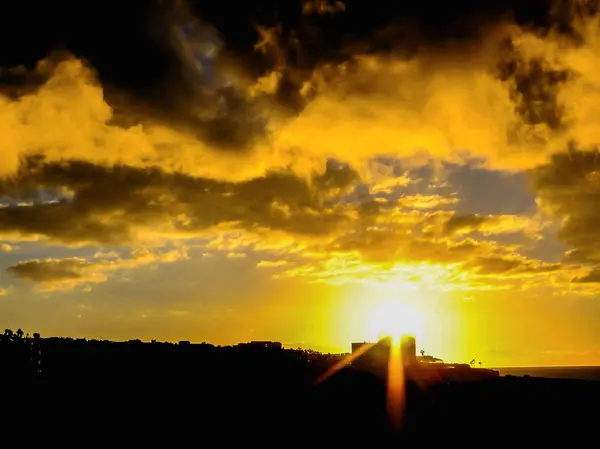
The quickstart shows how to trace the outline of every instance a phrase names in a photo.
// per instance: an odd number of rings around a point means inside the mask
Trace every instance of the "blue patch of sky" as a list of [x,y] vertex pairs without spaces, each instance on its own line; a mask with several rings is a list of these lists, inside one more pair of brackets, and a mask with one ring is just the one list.
[[[534,193],[531,191],[526,173],[522,172],[511,173],[487,170],[470,166],[447,165],[445,169],[447,181],[455,190],[460,201],[455,206],[456,214],[467,214],[471,213],[486,214],[509,214],[530,216],[537,211],[537,207]],[[515,244],[522,245],[520,252],[529,257],[550,261],[559,261],[567,247],[556,238],[556,229],[548,228],[541,231],[542,240],[537,241],[532,240],[520,233],[504,235],[488,236],[477,236],[483,239],[494,240],[504,244]]]
[[50,204],[62,201],[69,201],[73,199],[70,196],[60,192],[56,189],[40,188],[36,188],[25,195],[17,196],[0,196],[0,207],[20,207],[29,204]]
[[[372,200],[374,198],[384,198],[391,202],[398,200],[405,196],[416,195],[429,195],[454,196],[459,202],[437,208],[435,210],[453,210],[458,215],[471,214],[494,215],[499,214],[531,216],[537,212],[535,195],[530,188],[526,173],[485,170],[476,159],[465,165],[428,163],[415,167],[413,163],[392,157],[377,157],[372,160],[373,167],[378,168],[389,177],[401,178],[407,175],[411,180],[410,184],[393,187],[389,192],[382,192],[372,195],[370,185],[365,183],[359,184],[353,192],[345,197],[344,201],[355,202]],[[508,245],[521,245],[520,252],[529,257],[550,261],[559,261],[567,247],[557,239],[555,227],[541,230],[542,239],[538,241],[519,233],[487,236],[477,233],[472,235],[479,240],[491,240]]]
[[455,209],[458,214],[474,213],[485,214],[511,214],[526,215],[534,213],[536,209],[535,196],[528,186],[528,180],[524,172],[511,173],[487,170],[470,166],[446,165],[445,169],[447,181],[455,190],[460,201]]
[[230,86],[233,83],[231,79],[218,72],[215,68],[214,60],[218,55],[221,42],[212,30],[202,26],[195,22],[188,22],[179,26],[178,29],[181,34],[183,40],[184,49],[195,63],[197,71],[198,80],[202,85],[213,88],[221,88]]
[[[353,202],[368,201],[375,199],[384,199],[392,203],[406,196],[421,195],[451,195],[452,191],[448,188],[440,188],[436,183],[436,171],[432,163],[416,167],[413,164],[398,158],[383,156],[372,158],[370,166],[375,178],[379,172],[382,180],[387,180],[396,179],[400,182],[395,186],[391,185],[385,190],[373,192],[373,184],[364,182],[357,185],[353,192],[343,198],[343,201]],[[403,183],[406,178],[410,179],[409,183]],[[447,207],[442,207],[439,209],[444,209]]]
[[[525,215],[534,213],[536,209],[535,196],[528,187],[527,177],[524,172],[511,173],[486,170],[478,167],[477,161],[464,165],[428,163],[418,166],[408,161],[392,157],[381,156],[371,159],[371,166],[375,171],[379,171],[389,178],[400,178],[407,176],[412,180],[407,186],[400,185],[392,189],[390,193],[380,193],[379,195],[391,200],[407,195],[427,194],[454,195],[460,200],[453,208],[457,214],[477,213],[482,214],[514,214]],[[363,193],[368,192],[370,185],[361,183],[358,187],[358,192]]]

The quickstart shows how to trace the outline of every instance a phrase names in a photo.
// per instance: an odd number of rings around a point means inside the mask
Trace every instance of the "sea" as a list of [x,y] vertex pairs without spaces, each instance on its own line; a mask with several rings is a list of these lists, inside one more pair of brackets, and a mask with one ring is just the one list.
[[587,367],[583,366],[579,366],[575,367],[526,367],[504,368],[493,368],[502,376],[509,375],[521,377],[527,375],[532,377],[545,378],[575,379],[600,381],[600,366],[591,366]]

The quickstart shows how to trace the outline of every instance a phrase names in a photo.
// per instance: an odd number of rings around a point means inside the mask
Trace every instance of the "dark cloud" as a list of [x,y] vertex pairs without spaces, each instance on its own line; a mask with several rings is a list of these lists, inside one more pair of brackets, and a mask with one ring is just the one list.
[[[559,130],[565,125],[563,116],[564,112],[562,107],[558,103],[557,96],[559,86],[567,81],[570,75],[568,68],[558,69],[551,66],[543,59],[526,59],[513,47],[511,43],[507,42],[508,51],[505,59],[499,63],[500,79],[507,80],[514,80],[511,91],[511,95],[516,106],[516,110],[523,119],[524,123],[531,125],[546,125],[552,130]],[[517,135],[519,130],[514,130]]]
[[110,255],[97,254],[92,262],[82,258],[36,259],[23,261],[7,268],[8,272],[21,279],[37,284],[37,289],[46,291],[59,290],[69,290],[83,285],[85,292],[91,289],[90,285],[108,281],[108,273],[161,263],[171,263],[188,258],[185,249],[164,250],[153,252],[144,248],[131,251],[130,257],[122,257],[118,255]]
[[[192,132],[217,149],[243,150],[268,137],[267,120],[254,100],[247,97],[244,87],[273,70],[280,71],[281,79],[272,98],[280,107],[298,111],[307,100],[300,92],[316,67],[329,63],[346,61],[356,54],[392,52],[410,57],[423,48],[441,49],[450,45],[468,45],[479,40],[489,27],[507,20],[534,27],[542,35],[552,26],[564,32],[572,32],[566,25],[585,8],[573,6],[592,2],[568,1],[560,9],[550,0],[498,0],[483,2],[468,0],[432,4],[425,2],[375,2],[363,0],[340,2],[320,2],[261,0],[257,2],[221,1],[184,1],[132,0],[125,3],[113,0],[74,4],[65,0],[56,0],[48,2],[12,1],[4,5],[0,30],[1,53],[0,66],[6,68],[21,66],[33,68],[37,62],[58,50],[71,53],[89,64],[97,73],[109,104],[115,109],[117,122],[130,124],[132,120],[159,120]],[[517,78],[520,110],[529,122],[546,121],[557,127],[561,120],[552,106],[552,92],[537,89],[542,82],[559,82],[564,74],[545,69],[542,63],[524,63],[509,58],[501,72]],[[17,72],[5,72],[2,77],[4,86],[14,93],[25,92],[19,85],[39,84],[44,76],[25,81]],[[336,10],[335,14],[302,14],[308,10],[325,12]]]
[[539,167],[532,172],[533,189],[537,193],[539,203],[544,210],[558,219],[560,223],[559,236],[568,247],[569,251],[566,255],[567,259],[574,262],[595,263],[600,263],[600,151],[586,151],[572,150],[561,154],[554,155],[549,163]]
[[[24,67],[3,73],[2,82],[11,93],[24,93],[31,89],[31,85],[39,85],[49,77],[36,71],[24,81],[24,69],[33,69],[38,61],[61,50],[56,59],[64,59],[66,54],[71,54],[87,63],[96,71],[108,102],[115,110],[114,122],[125,125],[147,121],[159,121],[192,133],[216,149],[233,150],[245,150],[258,139],[266,137],[265,120],[246,97],[243,88],[229,81],[236,75],[227,73],[225,62],[215,58],[221,45],[218,33],[200,18],[191,17],[187,8],[173,6],[168,2],[135,0],[126,4],[117,1],[93,2],[84,7],[60,1],[34,6],[24,3],[11,2],[3,12],[4,21],[0,38],[5,46],[12,41],[3,51],[0,66],[5,67]],[[24,29],[33,30],[27,39],[14,39]],[[20,80],[28,90],[15,85]]]
[[[4,147],[0,153],[0,235],[39,237],[68,244],[137,242],[150,234],[193,237],[222,226],[253,232],[270,230],[304,238],[321,237],[328,242],[323,252],[338,251],[372,261],[425,261],[442,264],[464,264],[482,275],[544,273],[556,269],[518,256],[511,249],[458,238],[474,232],[489,235],[536,230],[530,219],[518,216],[439,213],[433,233],[426,230],[431,210],[453,199],[414,197],[388,202],[408,181],[391,170],[378,179],[362,179],[381,195],[377,198],[352,193],[366,162],[378,156],[408,157],[425,148],[434,159],[461,161],[463,149],[499,168],[531,167],[571,140],[596,142],[596,65],[593,28],[575,19],[595,13],[592,2],[574,1],[459,0],[447,3],[347,1],[279,1],[95,1],[79,4],[62,0],[40,4],[27,1],[4,4],[0,27],[0,114]],[[600,261],[594,155],[578,153],[558,156],[535,173],[535,189],[543,203],[563,221],[561,236],[572,248],[572,260]],[[46,271],[68,277],[82,271],[75,260],[45,262]],[[21,266],[21,277],[33,276],[41,262]]]
[[[532,219],[523,216],[513,215],[507,215],[455,214],[451,215],[445,222],[443,218],[449,214],[439,214],[442,219],[442,225],[443,229],[442,234],[447,236],[462,235],[477,232],[485,235],[502,234],[506,234],[522,232],[526,234],[533,234],[539,230],[539,225]],[[433,218],[437,217],[434,214]]]
[[470,214],[466,215],[453,215],[444,225],[444,234],[452,235],[462,231],[466,231],[468,232],[476,230],[491,219],[488,217],[477,214]]
[[527,258],[517,254],[506,254],[504,255],[491,255],[481,256],[476,258],[465,265],[466,268],[474,268],[478,275],[507,276],[528,276],[556,272],[566,267],[559,263],[547,263],[537,260]]
[[[393,203],[383,204],[363,198],[358,202],[349,202],[348,195],[359,181],[357,174],[347,165],[330,160],[323,172],[304,179],[287,172],[274,173],[245,182],[233,183],[164,172],[158,169],[146,169],[123,166],[106,167],[83,162],[46,163],[41,159],[30,159],[17,176],[0,184],[0,193],[7,205],[0,208],[0,233],[27,236],[36,235],[67,244],[133,244],[143,241],[148,233],[171,237],[176,236],[195,237],[226,224],[230,228],[268,237],[273,232],[295,237],[298,244],[314,238],[305,257],[329,260],[331,253],[359,259],[360,263],[392,265],[400,262],[428,262],[434,264],[459,264],[482,275],[527,276],[556,270],[560,268],[520,256],[512,248],[493,243],[466,239],[455,241],[454,237],[477,229],[481,232],[501,233],[508,229],[522,229],[523,224],[510,216],[446,216],[448,229],[440,236],[423,233],[434,213],[411,208],[400,208]],[[30,261],[11,267],[13,274],[38,282],[55,283],[70,287],[87,282],[104,282],[106,270],[113,269],[110,260],[100,264],[77,259]],[[225,250],[232,257],[244,256],[243,247],[215,241],[215,248]],[[41,276],[65,278],[44,281]]]
[[19,263],[8,268],[8,271],[19,277],[30,281],[39,283],[52,282],[58,282],[81,279],[87,263],[86,259],[74,258],[60,259],[34,260]]
[[600,270],[594,270],[585,276],[574,279],[573,282],[578,283],[600,283]]
[[154,228],[169,233],[194,234],[220,224],[229,223],[249,230],[263,228],[310,235],[328,234],[348,218],[348,209],[332,200],[345,193],[357,180],[357,175],[346,165],[330,163],[324,172],[315,174],[312,179],[304,179],[289,173],[274,173],[245,182],[231,183],[164,172],[159,169],[141,169],[125,166],[105,167],[83,162],[50,163],[30,160],[18,176],[0,184],[0,196],[4,196],[8,204],[0,209],[0,233],[15,233],[23,235],[36,235],[71,244],[88,242],[117,243],[136,240],[137,232]]

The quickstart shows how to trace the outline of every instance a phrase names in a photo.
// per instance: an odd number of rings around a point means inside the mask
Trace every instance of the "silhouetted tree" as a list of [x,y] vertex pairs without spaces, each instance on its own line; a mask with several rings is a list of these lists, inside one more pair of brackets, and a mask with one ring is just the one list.
[[16,331],[16,335],[18,339],[22,339],[24,334],[24,332],[20,328]]
[[477,362],[479,363],[480,369],[482,366],[482,361]]
[[425,356],[425,352],[422,348],[420,351],[421,356],[424,357]]
[[474,359],[473,359],[469,362],[471,366],[475,364],[476,360]]

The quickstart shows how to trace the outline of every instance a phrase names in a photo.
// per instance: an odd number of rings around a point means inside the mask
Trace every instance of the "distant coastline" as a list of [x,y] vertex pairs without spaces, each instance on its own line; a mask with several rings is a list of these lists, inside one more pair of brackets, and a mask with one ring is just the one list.
[[600,366],[577,366],[573,367],[566,366],[562,367],[514,367],[492,368],[499,372],[502,377],[508,375],[521,377],[527,375],[532,377],[547,378],[577,379],[584,380],[593,380],[600,381]]

